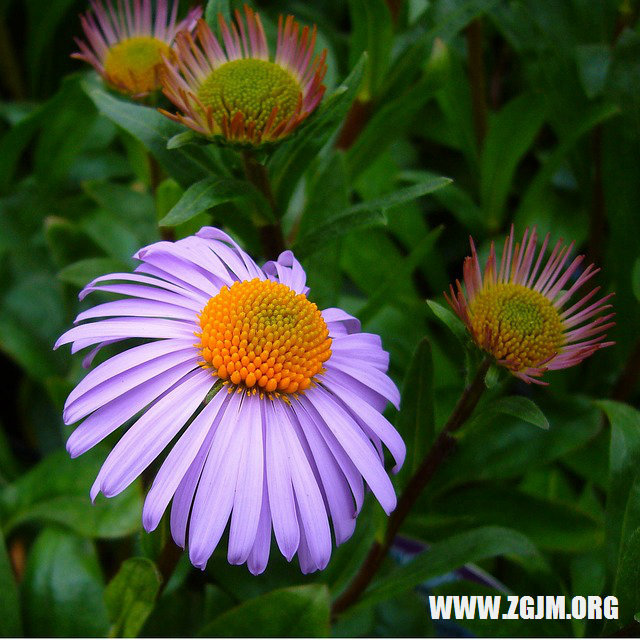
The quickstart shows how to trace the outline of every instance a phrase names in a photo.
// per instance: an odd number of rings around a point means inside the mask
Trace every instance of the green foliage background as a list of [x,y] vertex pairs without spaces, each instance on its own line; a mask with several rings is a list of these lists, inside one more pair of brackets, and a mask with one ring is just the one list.
[[[331,623],[330,603],[347,584],[386,522],[381,510],[368,498],[353,538],[335,552],[326,571],[306,577],[273,552],[268,570],[260,578],[227,564],[222,543],[203,574],[181,558],[170,581],[160,588],[166,528],[147,535],[139,523],[145,478],[116,498],[89,503],[88,490],[110,443],[71,461],[63,448],[70,430],[60,421],[63,400],[82,375],[80,359],[51,347],[82,307],[76,292],[95,275],[133,268],[132,253],[159,238],[158,220],[181,238],[210,223],[229,229],[256,258],[261,252],[253,215],[266,209],[261,197],[245,184],[235,152],[201,145],[156,111],[109,92],[94,74],[70,59],[85,2],[78,0],[0,0],[0,343],[4,383],[0,389],[0,635],[441,635],[445,634],[582,636],[639,631],[634,617],[640,610],[640,416],[637,410],[640,357],[640,35],[637,3],[630,0],[321,0],[257,3],[271,35],[279,12],[292,12],[305,23],[318,23],[321,46],[328,48],[328,93],[319,112],[267,160],[284,229],[295,232],[293,247],[308,273],[312,296],[320,307],[339,306],[360,317],[366,330],[379,333],[391,356],[391,375],[403,389],[403,411],[389,414],[409,445],[405,470],[395,480],[400,490],[452,410],[470,364],[468,342],[441,320],[441,292],[460,275],[471,232],[482,254],[514,224],[518,234],[528,225],[572,241],[603,269],[595,278],[605,292],[614,291],[618,325],[610,334],[617,344],[570,370],[548,374],[549,388],[530,388],[505,375],[494,376],[454,455],[442,467],[401,529],[403,537],[432,547],[415,555],[400,543],[360,602]],[[430,621],[427,594],[617,595],[621,618],[616,621],[479,620],[445,624]],[[206,17],[228,10],[228,3],[210,0]],[[163,168],[159,178],[148,154]]]

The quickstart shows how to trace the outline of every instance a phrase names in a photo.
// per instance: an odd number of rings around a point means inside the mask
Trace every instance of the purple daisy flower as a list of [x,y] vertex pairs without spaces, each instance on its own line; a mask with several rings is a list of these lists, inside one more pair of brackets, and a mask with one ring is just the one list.
[[116,273],[97,278],[82,290],[80,299],[97,290],[127,297],[95,306],[76,317],[79,324],[60,337],[55,347],[72,342],[72,352],[92,346],[85,367],[104,345],[128,339],[150,339],[105,361],[88,374],[69,395],[63,411],[66,424],[82,421],[69,438],[66,449],[76,458],[133,418],[132,425],[107,457],[90,492],[93,500],[100,491],[108,498],[122,492],[174,441],[144,502],[143,523],[147,532],[156,528],[171,500],[170,526],[175,543],[188,549],[192,564],[204,569],[229,523],[228,561],[234,565],[246,562],[251,573],[262,573],[268,562],[272,530],[281,553],[290,561],[296,552],[304,574],[326,567],[331,554],[330,519],[337,545],[350,538],[363,502],[365,482],[388,514],[397,506],[395,492],[384,467],[383,443],[394,456],[396,472],[405,460],[405,446],[399,434],[381,413],[389,401],[398,408],[400,393],[386,373],[389,359],[378,336],[360,332],[359,321],[337,307],[320,311],[307,297],[306,274],[290,250],[260,268],[229,236],[217,229],[205,226],[197,235],[174,242],[158,242],[142,249],[134,256],[142,262],[133,273]]

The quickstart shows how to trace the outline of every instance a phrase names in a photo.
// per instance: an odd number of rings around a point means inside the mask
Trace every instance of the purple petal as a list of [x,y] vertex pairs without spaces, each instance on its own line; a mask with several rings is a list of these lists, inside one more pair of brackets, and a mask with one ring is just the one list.
[[193,338],[196,327],[195,323],[189,323],[153,318],[116,318],[118,319],[99,321],[75,327],[64,333],[55,344],[55,349],[62,345],[81,340],[86,340],[85,347],[108,339],[143,338]]
[[387,514],[391,513],[396,508],[396,496],[392,485],[371,443],[352,419],[340,406],[336,405],[331,396],[320,387],[307,390],[305,396],[318,412],[327,428],[333,433],[362,475]]
[[207,436],[214,433],[224,415],[230,397],[226,390],[221,389],[209,402],[191,424],[172,449],[162,465],[155,478],[153,484],[146,497],[143,512],[143,523],[146,530],[151,531],[156,528],[167,506],[197,455],[201,450]]
[[322,311],[322,315],[329,328],[331,336],[355,333],[359,332],[361,327],[360,321],[339,308],[327,308]]
[[298,547],[300,534],[295,509],[295,504],[288,450],[283,442],[281,418],[275,413],[274,402],[266,402],[265,407],[265,422],[266,462],[267,482],[274,533],[279,547],[286,559],[290,561]]
[[165,372],[141,386],[135,388],[112,401],[96,411],[79,425],[67,440],[66,448],[72,458],[77,457],[88,450],[122,425],[191,371],[195,366],[191,363],[184,363]]
[[186,340],[159,340],[132,348],[114,356],[101,364],[83,378],[68,396],[65,406],[69,405],[85,393],[96,386],[136,366],[147,362],[160,356],[190,347],[193,343],[192,339]]
[[336,544],[340,544],[347,540],[353,533],[356,521],[355,517],[356,509],[351,491],[344,475],[324,440],[319,434],[315,425],[305,411],[298,410],[299,405],[293,413],[295,417],[294,424],[304,435],[311,451],[324,490],[324,494],[330,511],[335,532]]
[[100,304],[79,314],[74,322],[77,323],[84,320],[100,317],[127,316],[171,318],[185,320],[193,323],[197,322],[197,315],[194,311],[178,306],[154,300],[129,299],[127,300],[121,300]]
[[343,401],[345,410],[350,411],[358,421],[367,425],[382,441],[391,453],[395,460],[394,473],[402,467],[406,454],[406,446],[401,436],[381,413],[377,411],[350,389],[344,386],[338,380],[334,380],[332,375],[326,374],[325,379],[328,389]]
[[121,492],[157,457],[184,425],[197,409],[212,386],[213,380],[209,372],[203,369],[198,369],[187,376],[182,382],[153,405],[141,417],[127,432],[110,453],[100,471],[96,480],[105,496],[111,497]]
[[304,528],[305,535],[311,556],[317,567],[322,568],[326,567],[331,554],[331,536],[324,501],[308,460],[292,426],[288,414],[288,407],[284,403],[274,402],[274,406],[280,425],[284,445],[289,454],[291,475],[300,518],[301,529]]
[[215,434],[195,495],[190,523],[189,540],[189,555],[193,565],[204,569],[209,558],[215,549],[223,533],[230,515],[237,483],[240,456],[245,443],[245,433],[239,433],[238,427],[243,417],[242,396],[239,406],[230,404]]
[[389,364],[389,354],[382,349],[380,337],[373,334],[359,333],[333,338],[331,347],[332,355],[332,359],[338,359],[342,361],[350,361],[359,360],[385,373],[387,372]]
[[67,400],[63,415],[65,424],[70,424],[82,419],[97,409],[134,388],[144,384],[167,370],[184,363],[191,362],[193,367],[197,366],[198,358],[198,351],[193,347],[188,347],[181,350],[167,353],[129,369],[95,386],[70,402]]
[[298,399],[298,403],[295,408],[299,418],[307,429],[304,434],[312,438],[312,429],[322,440],[337,463],[347,482],[355,503],[355,510],[351,510],[351,516],[355,517],[360,510],[364,500],[364,485],[362,476],[333,433],[327,429],[321,417],[313,406],[307,399],[306,394]]
[[255,540],[261,511],[264,468],[263,426],[261,412],[261,400],[259,396],[247,394],[244,401],[242,415],[238,425],[238,431],[244,431],[243,437],[245,445],[238,463],[239,469],[229,536],[228,553],[229,564],[242,564],[247,560]]
[[269,558],[271,542],[271,519],[266,474],[263,474],[263,481],[262,502],[260,516],[257,530],[253,547],[247,561],[247,565],[250,572],[254,575],[259,575],[265,570]]
[[385,374],[378,370],[372,367],[358,367],[356,363],[352,363],[346,362],[341,359],[336,359],[330,358],[326,365],[327,370],[338,370],[358,380],[363,384],[382,396],[388,400],[398,409],[400,405],[400,393],[394,382]]

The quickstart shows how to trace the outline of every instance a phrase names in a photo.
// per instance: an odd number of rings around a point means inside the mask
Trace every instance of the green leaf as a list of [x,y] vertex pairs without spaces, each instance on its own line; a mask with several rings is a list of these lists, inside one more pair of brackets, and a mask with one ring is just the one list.
[[141,192],[124,185],[101,181],[91,181],[83,185],[84,190],[91,199],[121,222],[129,229],[135,232],[141,242],[151,242],[157,239],[154,221],[155,207],[154,199],[150,193]]
[[513,416],[542,429],[549,429],[550,425],[546,417],[536,404],[528,398],[521,396],[511,396],[498,399],[490,405],[490,410],[496,413],[501,413]]
[[615,578],[613,593],[618,599],[619,617],[611,626],[624,627],[636,618],[634,614],[640,610],[640,527],[634,531],[629,539],[626,550],[619,565]]
[[498,479],[506,480],[518,477],[530,470],[539,468],[586,445],[601,431],[601,418],[591,401],[580,397],[563,395],[555,397],[549,396],[544,397],[543,409],[551,424],[558,424],[558,429],[533,429],[530,424],[520,418],[502,414],[499,418],[489,409],[492,401],[488,400],[480,405],[467,425],[459,441],[456,453],[432,480],[431,490],[435,492],[442,491],[444,487],[455,486],[480,480]]
[[343,236],[352,231],[386,224],[386,217],[383,211],[378,208],[369,209],[358,204],[332,216],[325,222],[297,239],[293,249],[296,255],[303,258],[311,255],[330,242]]
[[407,370],[403,384],[401,410],[398,416],[397,425],[398,430],[407,444],[408,458],[401,472],[402,484],[408,479],[409,475],[417,469],[434,439],[435,435],[434,373],[434,367],[432,349],[429,339],[425,337],[418,345]]
[[17,586],[8,556],[2,531],[0,529],[0,593],[3,595],[0,598],[0,637],[20,637],[23,635]]
[[74,223],[64,218],[53,216],[48,216],[44,223],[44,234],[49,250],[52,259],[58,267],[63,267],[82,258],[86,257],[87,245],[95,249],[95,245],[88,241],[86,234]]
[[260,211],[269,211],[269,206],[261,195],[250,184],[245,181],[229,178],[221,178],[209,177],[193,184],[188,188],[177,203],[160,222],[160,226],[175,226],[191,219],[195,216],[211,207],[243,197],[251,194],[260,205]]
[[448,178],[437,177],[393,192],[382,197],[357,204],[333,215],[314,228],[309,231],[296,241],[294,249],[296,255],[305,256],[317,251],[325,244],[330,241],[343,236],[352,230],[365,228],[386,223],[385,211],[391,208],[409,201],[438,189],[451,182]]
[[527,537],[516,531],[500,527],[482,527],[462,533],[432,545],[430,549],[422,553],[409,563],[384,577],[366,592],[354,608],[368,606],[389,599],[406,591],[425,581],[438,577],[469,563],[473,563],[488,558],[505,555],[513,555],[538,557],[537,549]]
[[201,637],[250,637],[258,633],[264,637],[322,637],[330,635],[329,622],[329,592],[325,584],[311,584],[309,585],[279,589],[247,601],[224,613],[202,628],[198,634]]
[[546,117],[546,104],[543,98],[536,94],[524,94],[511,101],[497,114],[491,119],[489,129],[485,141],[481,161],[481,177],[480,194],[488,225],[492,228],[498,228],[503,218],[507,198],[512,187],[513,178],[517,166],[532,144]]
[[228,25],[231,21],[231,4],[230,0],[207,0],[204,14],[204,18],[214,31],[218,28],[218,15],[221,13]]
[[153,562],[145,558],[135,557],[124,561],[116,575],[107,586],[105,590],[105,599],[111,625],[109,637],[137,637],[147,618],[153,609],[162,581],[161,576]]
[[103,582],[95,549],[92,543],[73,534],[53,529],[44,529],[35,541],[29,555],[22,585],[22,591],[26,634],[32,636],[93,637],[106,635],[108,627],[107,613],[103,598]]
[[580,80],[585,91],[586,96],[591,100],[601,94],[605,86],[611,62],[611,50],[609,46],[601,43],[579,45],[576,49],[576,59]]
[[73,461],[65,451],[55,451],[0,493],[0,512],[4,529],[6,533],[27,522],[51,522],[64,525],[81,535],[93,538],[118,538],[139,530],[142,502],[138,487],[134,485],[115,497],[108,499],[100,496],[93,505],[89,498],[89,489],[102,462],[109,451],[106,446],[98,446]]
[[368,100],[375,95],[388,66],[393,38],[393,24],[390,12],[385,0],[348,0],[351,23],[350,66],[354,65],[365,50],[368,55],[368,62],[361,96],[363,100]]
[[568,155],[582,137],[599,124],[618,114],[620,109],[616,106],[609,104],[594,104],[587,110],[573,121],[571,129],[565,132],[557,147],[546,159],[533,180],[531,180],[521,200],[516,216],[516,222],[524,224],[528,224],[530,218],[533,223],[533,217],[538,215],[539,202],[545,190],[551,182],[552,178],[566,160]]
[[449,309],[432,300],[427,300],[427,304],[433,313],[455,336],[462,344],[466,344],[469,338],[469,333],[463,322]]
[[363,326],[371,319],[387,304],[394,300],[393,294],[399,283],[410,278],[412,273],[422,264],[425,258],[432,250],[442,231],[441,226],[426,235],[415,247],[408,256],[402,260],[400,264],[396,264],[386,280],[382,283],[370,297],[368,301],[356,314]]
[[432,98],[437,87],[429,76],[393,100],[388,101],[375,111],[362,132],[361,131],[347,152],[347,163],[351,177],[356,178],[365,170],[395,141],[409,130],[417,114],[424,105]]
[[628,540],[640,523],[640,476],[638,470],[638,460],[640,460],[640,412],[625,404],[608,400],[601,400],[594,403],[606,414],[611,426],[611,439],[609,455],[609,487],[606,506],[607,554],[607,563],[612,574],[617,571]]
[[211,157],[204,148],[192,145],[174,150],[167,149],[168,141],[178,134],[184,132],[184,128],[161,114],[154,109],[120,99],[109,93],[95,82],[85,81],[83,85],[86,93],[93,101],[100,112],[140,141],[149,152],[153,154],[169,174],[185,187],[204,177],[214,168]]
[[[572,503],[534,496],[501,484],[483,483],[476,486],[462,487],[439,495],[430,506],[430,511],[436,514],[453,518],[452,529],[456,530],[462,525],[469,527],[496,525],[512,528],[527,536],[538,548],[549,551],[575,553],[595,550],[602,547],[604,536],[602,522]],[[421,536],[429,536],[429,528]],[[408,529],[415,536],[416,529]]]
[[127,263],[111,258],[89,258],[78,261],[68,265],[58,272],[57,276],[59,280],[77,287],[81,288],[97,277],[110,273],[126,271],[130,268]]
[[342,84],[329,96],[323,100],[318,112],[310,117],[309,121],[289,140],[283,142],[274,153],[269,162],[268,167],[277,204],[281,211],[285,211],[298,182],[309,166],[341,124],[357,94],[363,75],[367,56],[364,53]]

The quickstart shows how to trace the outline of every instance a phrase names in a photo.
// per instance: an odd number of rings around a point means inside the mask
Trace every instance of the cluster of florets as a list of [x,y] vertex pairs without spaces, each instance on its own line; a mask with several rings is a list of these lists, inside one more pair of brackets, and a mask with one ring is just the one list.
[[228,25],[222,16],[218,17],[220,40],[203,19],[201,8],[192,9],[184,20],[177,22],[177,2],[173,2],[170,14],[167,0],[157,0],[154,13],[150,0],[130,0],[116,11],[110,1],[104,6],[101,0],[91,0],[92,10],[80,18],[88,42],[77,40],[80,50],[75,56],[90,63],[111,87],[134,98],[142,98],[161,90],[177,108],[177,113],[161,110],[166,115],[208,138],[253,147],[280,140],[294,131],[317,107],[324,93],[323,79],[326,72],[325,53],[314,56],[317,28],[302,27],[290,16],[279,19],[277,44],[274,59],[270,58],[269,49],[260,16],[246,5],[243,14],[235,11],[235,23]]

